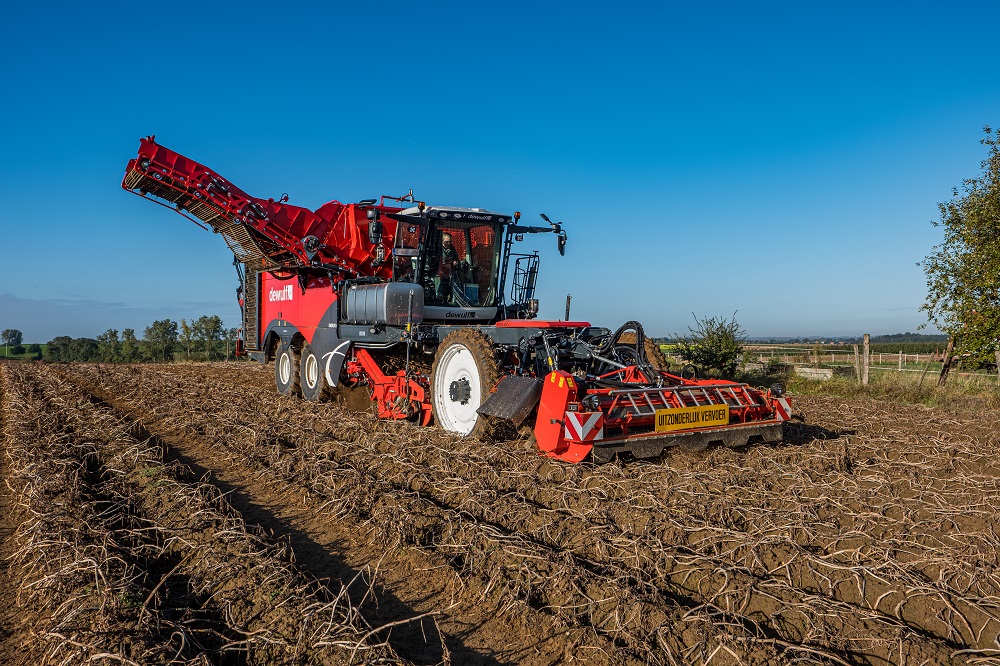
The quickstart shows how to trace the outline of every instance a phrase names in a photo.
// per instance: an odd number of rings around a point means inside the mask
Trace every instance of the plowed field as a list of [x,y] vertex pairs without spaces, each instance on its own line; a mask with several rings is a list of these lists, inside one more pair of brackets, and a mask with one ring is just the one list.
[[801,397],[783,445],[671,453],[662,461],[569,465],[542,459],[523,442],[487,444],[405,424],[384,422],[356,410],[358,395],[316,405],[276,395],[270,369],[251,364],[151,366],[51,365],[0,363],[2,433],[0,664],[337,664],[364,663],[467,664],[927,664],[1000,663],[1000,427],[1000,413],[952,412],[866,400]]

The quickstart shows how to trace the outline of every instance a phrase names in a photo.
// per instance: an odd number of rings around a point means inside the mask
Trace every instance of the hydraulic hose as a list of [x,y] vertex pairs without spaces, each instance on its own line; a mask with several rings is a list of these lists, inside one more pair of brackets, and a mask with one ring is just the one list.
[[635,352],[637,361],[636,365],[650,384],[659,384],[659,373],[652,367],[645,353],[645,341],[646,337],[641,323],[634,321],[628,321],[620,327],[602,344],[594,350],[596,356],[606,356],[613,355],[614,349],[620,345],[620,341],[625,332],[632,330],[635,332],[636,339]]

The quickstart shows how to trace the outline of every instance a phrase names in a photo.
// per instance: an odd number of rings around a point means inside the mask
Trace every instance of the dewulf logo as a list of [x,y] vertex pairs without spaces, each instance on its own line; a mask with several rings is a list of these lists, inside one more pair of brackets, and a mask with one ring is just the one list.
[[271,289],[269,292],[269,302],[284,301],[289,301],[293,299],[293,287],[289,285],[279,289]]

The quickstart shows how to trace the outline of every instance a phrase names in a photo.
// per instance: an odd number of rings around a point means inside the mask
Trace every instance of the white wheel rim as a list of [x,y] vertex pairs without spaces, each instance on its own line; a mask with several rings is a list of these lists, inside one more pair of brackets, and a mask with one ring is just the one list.
[[311,353],[306,356],[304,379],[305,382],[310,389],[316,388],[319,378],[318,362],[315,356]]
[[290,357],[288,353],[283,352],[279,355],[278,364],[279,377],[282,384],[288,384],[291,376]]
[[[445,350],[438,361],[438,371],[435,376],[433,390],[433,400],[437,410],[439,424],[443,429],[463,435],[469,434],[475,426],[479,416],[477,410],[481,403],[481,385],[479,369],[470,350],[461,344],[453,344]],[[463,380],[468,382],[471,395],[465,405],[451,399],[450,388],[453,382],[459,382]]]

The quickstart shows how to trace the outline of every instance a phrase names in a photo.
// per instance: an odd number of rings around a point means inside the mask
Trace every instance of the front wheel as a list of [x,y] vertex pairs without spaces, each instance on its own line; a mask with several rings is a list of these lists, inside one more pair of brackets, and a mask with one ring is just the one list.
[[324,387],[324,378],[320,368],[319,360],[313,352],[310,345],[305,345],[301,351],[300,371],[299,375],[301,391],[303,398],[311,402],[319,402],[322,396]]
[[446,336],[437,349],[431,373],[431,399],[434,419],[442,429],[459,434],[479,437],[490,434],[490,420],[476,412],[498,381],[498,370],[492,342],[485,334],[472,329],[459,329]]
[[298,350],[283,342],[277,350],[275,358],[275,382],[278,393],[282,395],[293,396],[301,395],[299,379],[300,362]]

